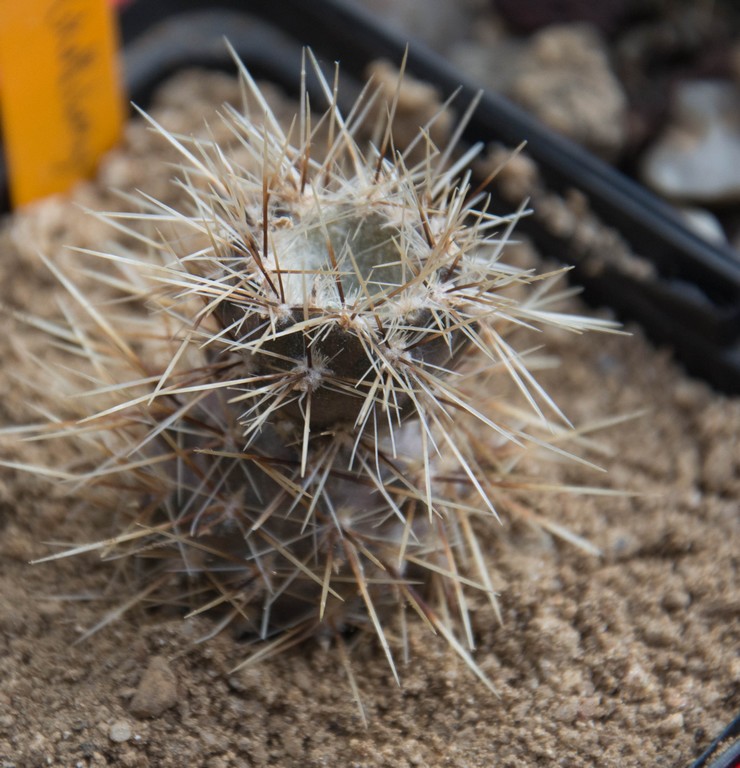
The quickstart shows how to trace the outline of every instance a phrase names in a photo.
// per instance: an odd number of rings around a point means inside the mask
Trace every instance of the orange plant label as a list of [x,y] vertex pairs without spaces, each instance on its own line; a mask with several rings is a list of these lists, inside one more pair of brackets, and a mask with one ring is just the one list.
[[106,0],[0,0],[0,101],[2,116],[3,140],[8,167],[11,198],[14,205],[22,205],[47,195],[65,191],[76,181],[92,173],[101,154],[113,146],[120,137],[124,114],[118,57],[118,41],[114,12]]

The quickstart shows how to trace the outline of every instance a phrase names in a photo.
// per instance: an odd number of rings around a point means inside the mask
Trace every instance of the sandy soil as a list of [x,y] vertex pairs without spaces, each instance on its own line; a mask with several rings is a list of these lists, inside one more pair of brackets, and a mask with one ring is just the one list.
[[[592,497],[555,494],[534,499],[535,509],[592,541],[604,554],[592,557],[538,530],[507,522],[481,533],[505,620],[500,627],[485,600],[473,607],[478,662],[500,691],[492,696],[438,638],[412,623],[410,663],[401,669],[402,688],[395,686],[382,653],[369,642],[354,650],[353,665],[370,723],[363,727],[336,652],[309,644],[242,672],[229,672],[244,657],[244,647],[226,632],[202,645],[193,642],[213,628],[207,617],[185,622],[178,616],[129,614],[81,643],[76,640],[110,608],[103,595],[112,568],[88,556],[32,567],[28,560],[48,553],[48,540],[91,540],[106,528],[99,512],[74,503],[41,479],[5,469],[0,477],[0,760],[2,766],[364,766],[684,766],[740,708],[740,598],[738,580],[740,473],[740,401],[720,397],[686,376],[671,361],[669,352],[651,347],[634,328],[632,336],[551,336],[548,347],[562,359],[559,368],[542,372],[541,380],[576,424],[641,410],[643,415],[603,433],[605,475],[572,464],[555,469],[561,481],[630,490],[629,497]],[[33,254],[39,249],[62,260],[61,244],[97,246],[113,235],[76,207],[120,208],[107,189],[139,186],[160,197],[171,198],[163,145],[137,122],[129,126],[125,145],[109,158],[97,181],[78,188],[70,200],[50,201],[2,225],[2,302],[43,315],[63,293]],[[17,423],[30,415],[17,381],[17,348],[44,344],[24,326],[5,317],[0,337],[2,422]],[[172,128],[233,94],[233,84],[221,77],[206,77],[200,86],[176,84],[158,101],[156,116]],[[11,456],[43,460],[45,448],[29,444],[12,449]]]

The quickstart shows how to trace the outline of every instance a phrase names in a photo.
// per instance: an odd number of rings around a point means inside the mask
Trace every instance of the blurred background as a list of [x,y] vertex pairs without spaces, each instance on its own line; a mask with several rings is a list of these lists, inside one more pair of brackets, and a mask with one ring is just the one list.
[[409,36],[423,41],[482,86],[506,95],[555,130],[567,136],[685,210],[690,222],[708,238],[740,246],[740,4],[718,0],[604,0],[596,3],[585,0],[437,0],[421,3],[410,0],[346,0],[348,4],[362,5]]

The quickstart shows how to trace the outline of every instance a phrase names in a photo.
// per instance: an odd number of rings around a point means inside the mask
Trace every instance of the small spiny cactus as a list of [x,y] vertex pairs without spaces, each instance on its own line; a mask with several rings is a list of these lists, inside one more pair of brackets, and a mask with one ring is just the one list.
[[[467,606],[471,591],[484,592],[498,611],[487,559],[475,534],[478,524],[496,524],[495,500],[520,482],[510,473],[525,452],[548,449],[548,434],[562,437],[567,423],[509,341],[518,328],[551,325],[576,331],[609,328],[608,323],[554,312],[547,289],[553,277],[515,268],[504,261],[506,242],[520,212],[502,218],[486,210],[486,197],[472,191],[468,164],[476,147],[455,162],[453,148],[437,149],[423,129],[414,143],[423,160],[411,162],[411,150],[395,150],[391,130],[394,103],[377,142],[365,147],[357,137],[370,108],[367,89],[346,117],[337,106],[337,94],[310,57],[329,106],[317,121],[309,110],[303,71],[300,112],[288,133],[281,126],[245,67],[240,76],[260,115],[255,118],[227,106],[224,116],[240,152],[229,154],[214,141],[178,138],[148,119],[182,155],[181,187],[188,202],[176,209],[147,197],[141,214],[100,214],[140,243],[140,251],[100,252],[97,279],[122,298],[119,309],[98,306],[52,263],[48,264],[76,301],[63,324],[42,323],[75,357],[79,373],[59,372],[55,385],[66,392],[85,381],[84,395],[67,404],[77,412],[30,429],[37,438],[63,437],[84,446],[89,465],[63,468],[22,467],[103,492],[121,532],[111,539],[70,548],[56,557],[96,550],[105,558],[126,558],[134,564],[141,590],[123,602],[184,605],[194,614],[208,610],[266,644],[252,659],[322,634],[341,642],[348,630],[372,628],[398,680],[385,620],[396,609],[406,622],[406,606],[443,637],[487,686],[491,684],[470,655],[475,643]],[[511,379],[532,408],[530,414],[503,401],[488,412],[479,405],[481,385],[491,374]],[[147,221],[178,234],[156,239],[138,228]],[[329,138],[322,154],[316,147],[319,129]],[[126,308],[146,302],[146,315]]]

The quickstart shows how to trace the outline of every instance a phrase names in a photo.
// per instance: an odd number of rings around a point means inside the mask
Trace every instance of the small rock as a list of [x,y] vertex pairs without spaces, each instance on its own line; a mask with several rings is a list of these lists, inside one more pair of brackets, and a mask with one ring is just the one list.
[[487,154],[477,162],[475,167],[478,174],[484,178],[495,172],[493,183],[498,191],[508,202],[519,204],[526,198],[531,197],[536,188],[539,178],[537,166],[531,158],[521,152],[515,153],[510,149],[492,145],[487,148]]
[[130,711],[137,717],[156,717],[175,705],[178,701],[178,689],[176,676],[165,658],[160,656],[156,656],[151,659],[147,668],[143,674],[130,705]]
[[661,601],[663,606],[667,611],[672,612],[685,610],[691,604],[691,598],[690,594],[683,590],[678,589],[674,589],[666,592]]
[[112,742],[121,743],[128,741],[131,737],[132,731],[130,724],[125,721],[117,721],[110,725],[108,736]]
[[722,493],[728,491],[733,481],[736,477],[736,467],[733,452],[725,442],[718,442],[709,447],[702,459],[702,482],[709,491],[715,493]]
[[736,657],[731,660],[729,668],[729,680],[735,683],[740,684],[740,657]]
[[710,80],[686,81],[677,87],[672,108],[672,123],[667,130],[647,152],[643,161],[642,174],[646,183],[658,192],[679,202],[706,204],[726,203],[740,201],[740,95],[736,86],[730,81]]
[[660,734],[668,736],[672,736],[681,732],[684,728],[684,718],[682,713],[678,712],[670,715],[665,718],[657,725],[657,729]]
[[622,684],[626,701],[640,702],[649,700],[655,697],[658,686],[652,675],[635,661],[628,666],[623,677]]
[[722,244],[727,243],[725,232],[718,218],[708,210],[694,207],[685,207],[680,210],[688,226],[707,241]]
[[572,698],[563,702],[552,711],[552,715],[555,720],[567,723],[571,723],[575,721],[579,714],[579,703],[577,698]]
[[585,25],[564,25],[549,27],[534,35],[523,55],[521,71],[510,85],[509,95],[553,129],[604,157],[611,158],[618,154],[626,139],[627,100],[619,82],[611,70],[604,42],[592,28]]

